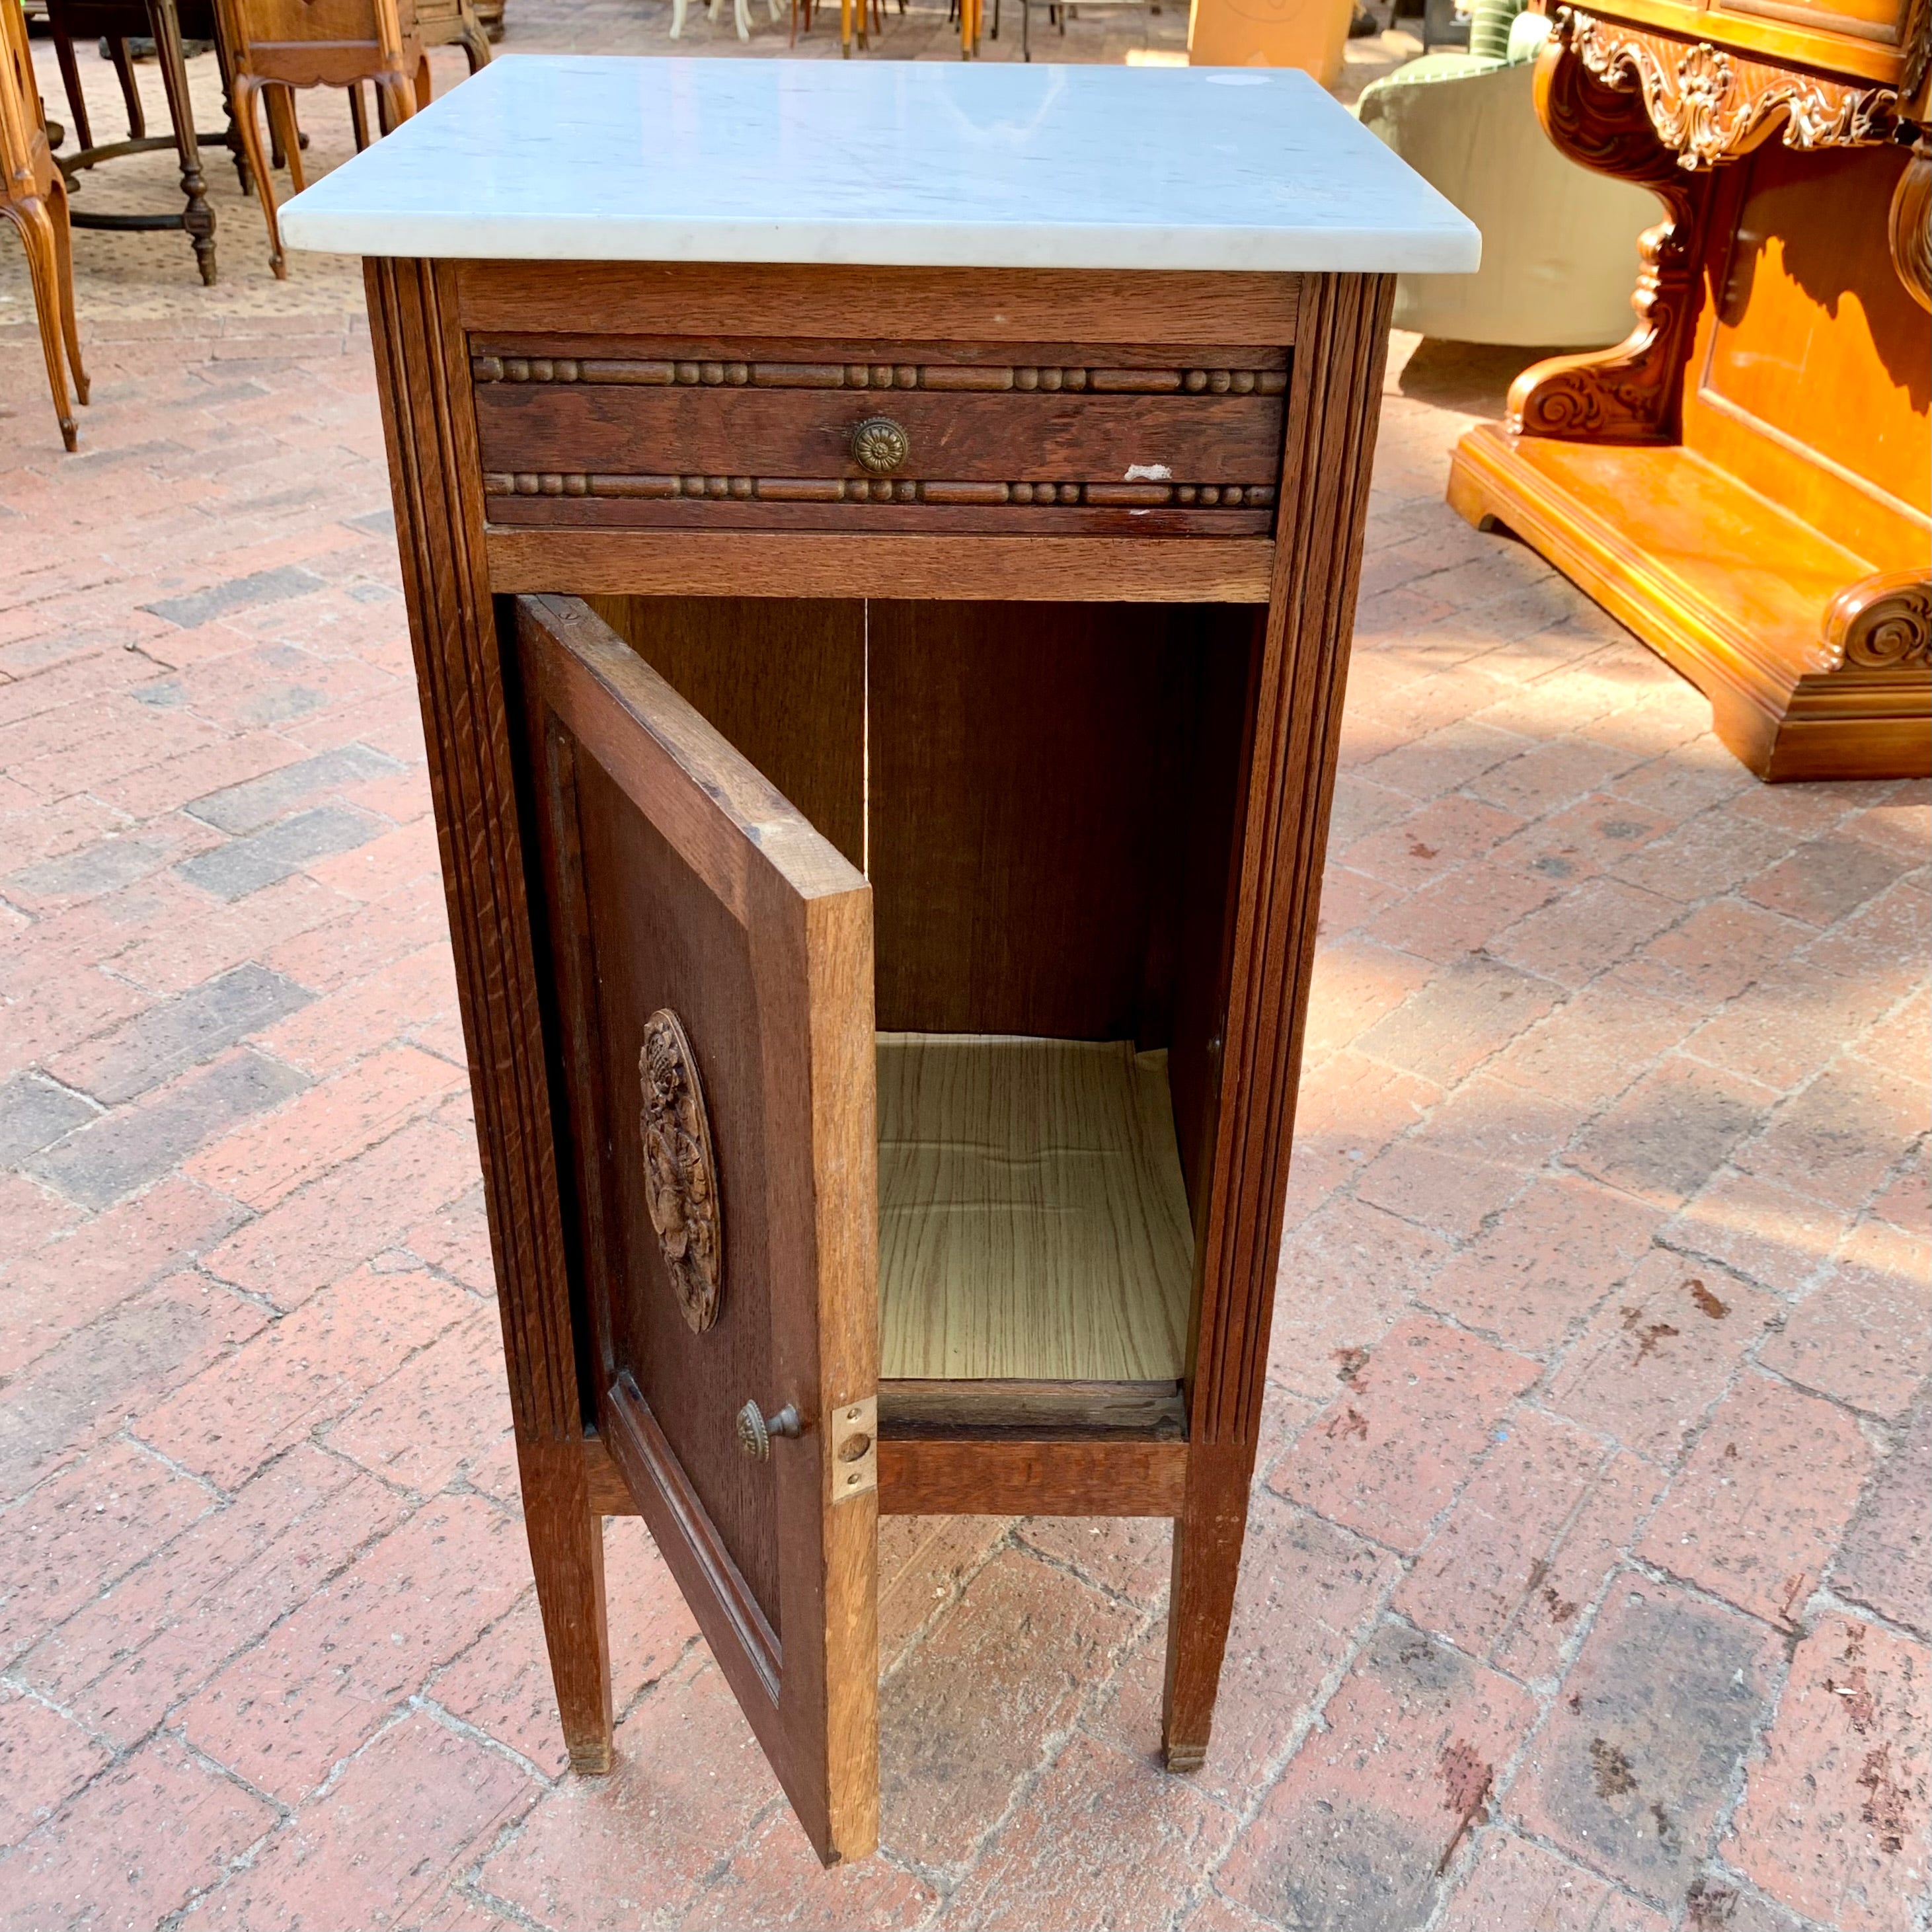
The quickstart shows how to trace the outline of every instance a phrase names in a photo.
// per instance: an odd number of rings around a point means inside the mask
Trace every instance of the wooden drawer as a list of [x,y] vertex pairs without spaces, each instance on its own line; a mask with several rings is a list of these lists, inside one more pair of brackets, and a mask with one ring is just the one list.
[[[489,520],[496,524],[603,527],[1245,536],[1270,536],[1282,463],[1288,358],[1286,349],[542,337],[474,336],[471,364]],[[886,424],[862,446],[854,438],[867,424]]]

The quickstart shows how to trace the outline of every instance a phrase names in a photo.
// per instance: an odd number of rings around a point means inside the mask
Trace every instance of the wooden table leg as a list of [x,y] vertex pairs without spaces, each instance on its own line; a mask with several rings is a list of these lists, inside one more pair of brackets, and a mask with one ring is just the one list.
[[192,114],[176,0],[146,0],[147,10],[174,129],[181,164],[181,188],[187,201],[182,224],[190,238],[203,284],[212,286],[217,280],[214,245],[215,217],[208,203]]

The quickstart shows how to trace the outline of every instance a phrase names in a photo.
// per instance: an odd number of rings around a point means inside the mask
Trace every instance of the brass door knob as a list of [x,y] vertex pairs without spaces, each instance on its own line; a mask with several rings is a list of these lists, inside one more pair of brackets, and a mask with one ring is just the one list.
[[860,423],[851,434],[849,448],[853,460],[872,475],[884,476],[900,468],[910,458],[910,436],[899,424],[886,417],[874,417]]
[[736,1427],[740,1444],[746,1454],[759,1461],[768,1459],[771,1436],[778,1436],[796,1438],[801,1434],[802,1424],[796,1408],[789,1403],[769,1419],[764,1415],[760,1405],[754,1400],[747,1402],[736,1414]]

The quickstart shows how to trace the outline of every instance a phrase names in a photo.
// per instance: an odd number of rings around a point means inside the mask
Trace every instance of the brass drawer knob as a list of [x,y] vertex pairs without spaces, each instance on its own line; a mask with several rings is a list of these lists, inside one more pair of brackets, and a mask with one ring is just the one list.
[[886,417],[874,417],[860,423],[850,434],[850,450],[853,460],[861,467],[874,476],[887,476],[901,467],[910,458],[910,437],[902,425]]
[[736,1433],[741,1448],[747,1456],[761,1461],[769,1458],[770,1439],[774,1435],[796,1438],[801,1433],[802,1424],[796,1408],[789,1404],[769,1419],[764,1415],[760,1405],[754,1400],[747,1402],[738,1413],[736,1420]]

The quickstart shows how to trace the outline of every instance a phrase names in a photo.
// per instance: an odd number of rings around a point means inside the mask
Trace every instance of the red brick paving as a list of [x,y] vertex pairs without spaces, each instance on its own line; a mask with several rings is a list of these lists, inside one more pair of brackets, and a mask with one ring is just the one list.
[[[1440,502],[1448,446],[1510,369],[1425,344],[1392,379],[1378,466],[1258,1485],[1214,1748],[1193,1780],[1155,1768],[1168,1537],[1160,1524],[891,1521],[881,1533],[885,1852],[859,1871],[819,1873],[639,1526],[608,1532],[620,1768],[598,1782],[565,1771],[520,1532],[460,1041],[364,328],[340,316],[97,328],[85,455],[62,458],[30,409],[8,416],[0,494],[10,574],[0,638],[0,1924],[11,1926],[1084,1926],[1353,1931],[1910,1928],[1928,1886],[1928,1528],[1926,788],[1756,788],[1710,739],[1704,704],[1525,550],[1468,530]],[[311,811],[307,861],[236,896],[297,836],[178,870]],[[18,327],[0,334],[10,397],[39,380]],[[210,1068],[281,1069],[188,1107]]]

